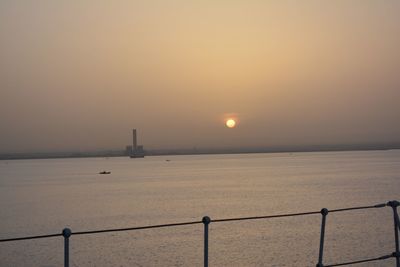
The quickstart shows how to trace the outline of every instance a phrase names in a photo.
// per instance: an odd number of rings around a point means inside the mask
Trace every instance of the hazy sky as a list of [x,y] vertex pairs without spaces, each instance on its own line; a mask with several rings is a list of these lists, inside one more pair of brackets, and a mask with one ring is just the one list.
[[[122,148],[131,141],[131,128],[137,127],[141,144],[149,148],[171,148],[263,146],[400,142],[400,1],[355,1],[254,1],[250,0],[190,1],[108,1],[0,0],[0,152],[87,150],[102,148]],[[233,113],[239,120],[238,126],[232,130],[225,127],[223,119]]]

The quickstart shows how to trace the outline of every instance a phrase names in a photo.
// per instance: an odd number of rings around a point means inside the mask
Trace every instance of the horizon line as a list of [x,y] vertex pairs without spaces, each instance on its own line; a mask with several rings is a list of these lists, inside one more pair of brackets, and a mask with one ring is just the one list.
[[[155,148],[145,150],[146,156],[181,155],[234,154],[273,153],[290,153],[313,152],[358,151],[389,150],[393,150],[400,149],[400,143],[372,143],[370,144],[349,144],[319,145],[276,146],[266,147],[237,147],[215,148],[203,148],[199,147],[185,148]],[[0,160],[34,159],[68,158],[79,158],[102,157],[124,157],[126,152],[124,149],[101,149],[103,150],[69,151],[58,151],[36,152],[12,152],[0,153]]]

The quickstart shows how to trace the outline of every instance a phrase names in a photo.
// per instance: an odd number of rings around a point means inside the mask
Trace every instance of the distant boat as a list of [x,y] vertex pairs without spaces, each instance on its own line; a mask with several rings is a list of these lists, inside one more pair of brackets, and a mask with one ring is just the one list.
[[99,172],[99,174],[111,174],[111,172],[109,171],[103,171]]

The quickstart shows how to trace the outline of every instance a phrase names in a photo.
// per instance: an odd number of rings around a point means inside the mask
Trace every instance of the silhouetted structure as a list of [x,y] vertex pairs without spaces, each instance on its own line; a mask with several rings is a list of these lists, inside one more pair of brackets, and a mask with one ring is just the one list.
[[132,132],[132,146],[128,145],[126,148],[126,150],[127,156],[128,154],[130,158],[143,158],[145,155],[145,153],[142,145],[138,145],[137,142],[137,133],[136,129],[133,129]]
[[136,150],[137,148],[137,133],[136,129],[133,129],[132,132],[132,139],[133,137],[132,142],[133,146],[133,150]]

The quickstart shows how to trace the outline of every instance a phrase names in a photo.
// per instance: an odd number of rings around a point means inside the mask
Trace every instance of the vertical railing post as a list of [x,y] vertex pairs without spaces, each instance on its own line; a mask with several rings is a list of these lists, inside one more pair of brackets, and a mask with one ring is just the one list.
[[328,209],[324,208],[320,211],[322,215],[321,229],[320,238],[319,256],[317,265],[315,266],[318,267],[323,267],[323,257],[324,243],[325,229],[326,221],[326,217],[328,214]]
[[210,217],[206,216],[205,215],[202,219],[202,221],[204,225],[204,267],[208,267],[208,240],[209,234],[208,236],[209,225],[211,221]]
[[390,201],[386,204],[391,207],[392,207],[393,213],[394,222],[395,242],[395,253],[393,253],[396,258],[396,267],[400,267],[400,251],[399,246],[400,248],[399,241],[399,233],[400,229],[399,220],[399,216],[397,210],[397,208],[400,204],[398,201],[394,200],[395,201]]
[[65,228],[62,230],[62,234],[64,238],[64,267],[69,267],[69,237],[70,237],[72,233],[70,229],[69,228]]

